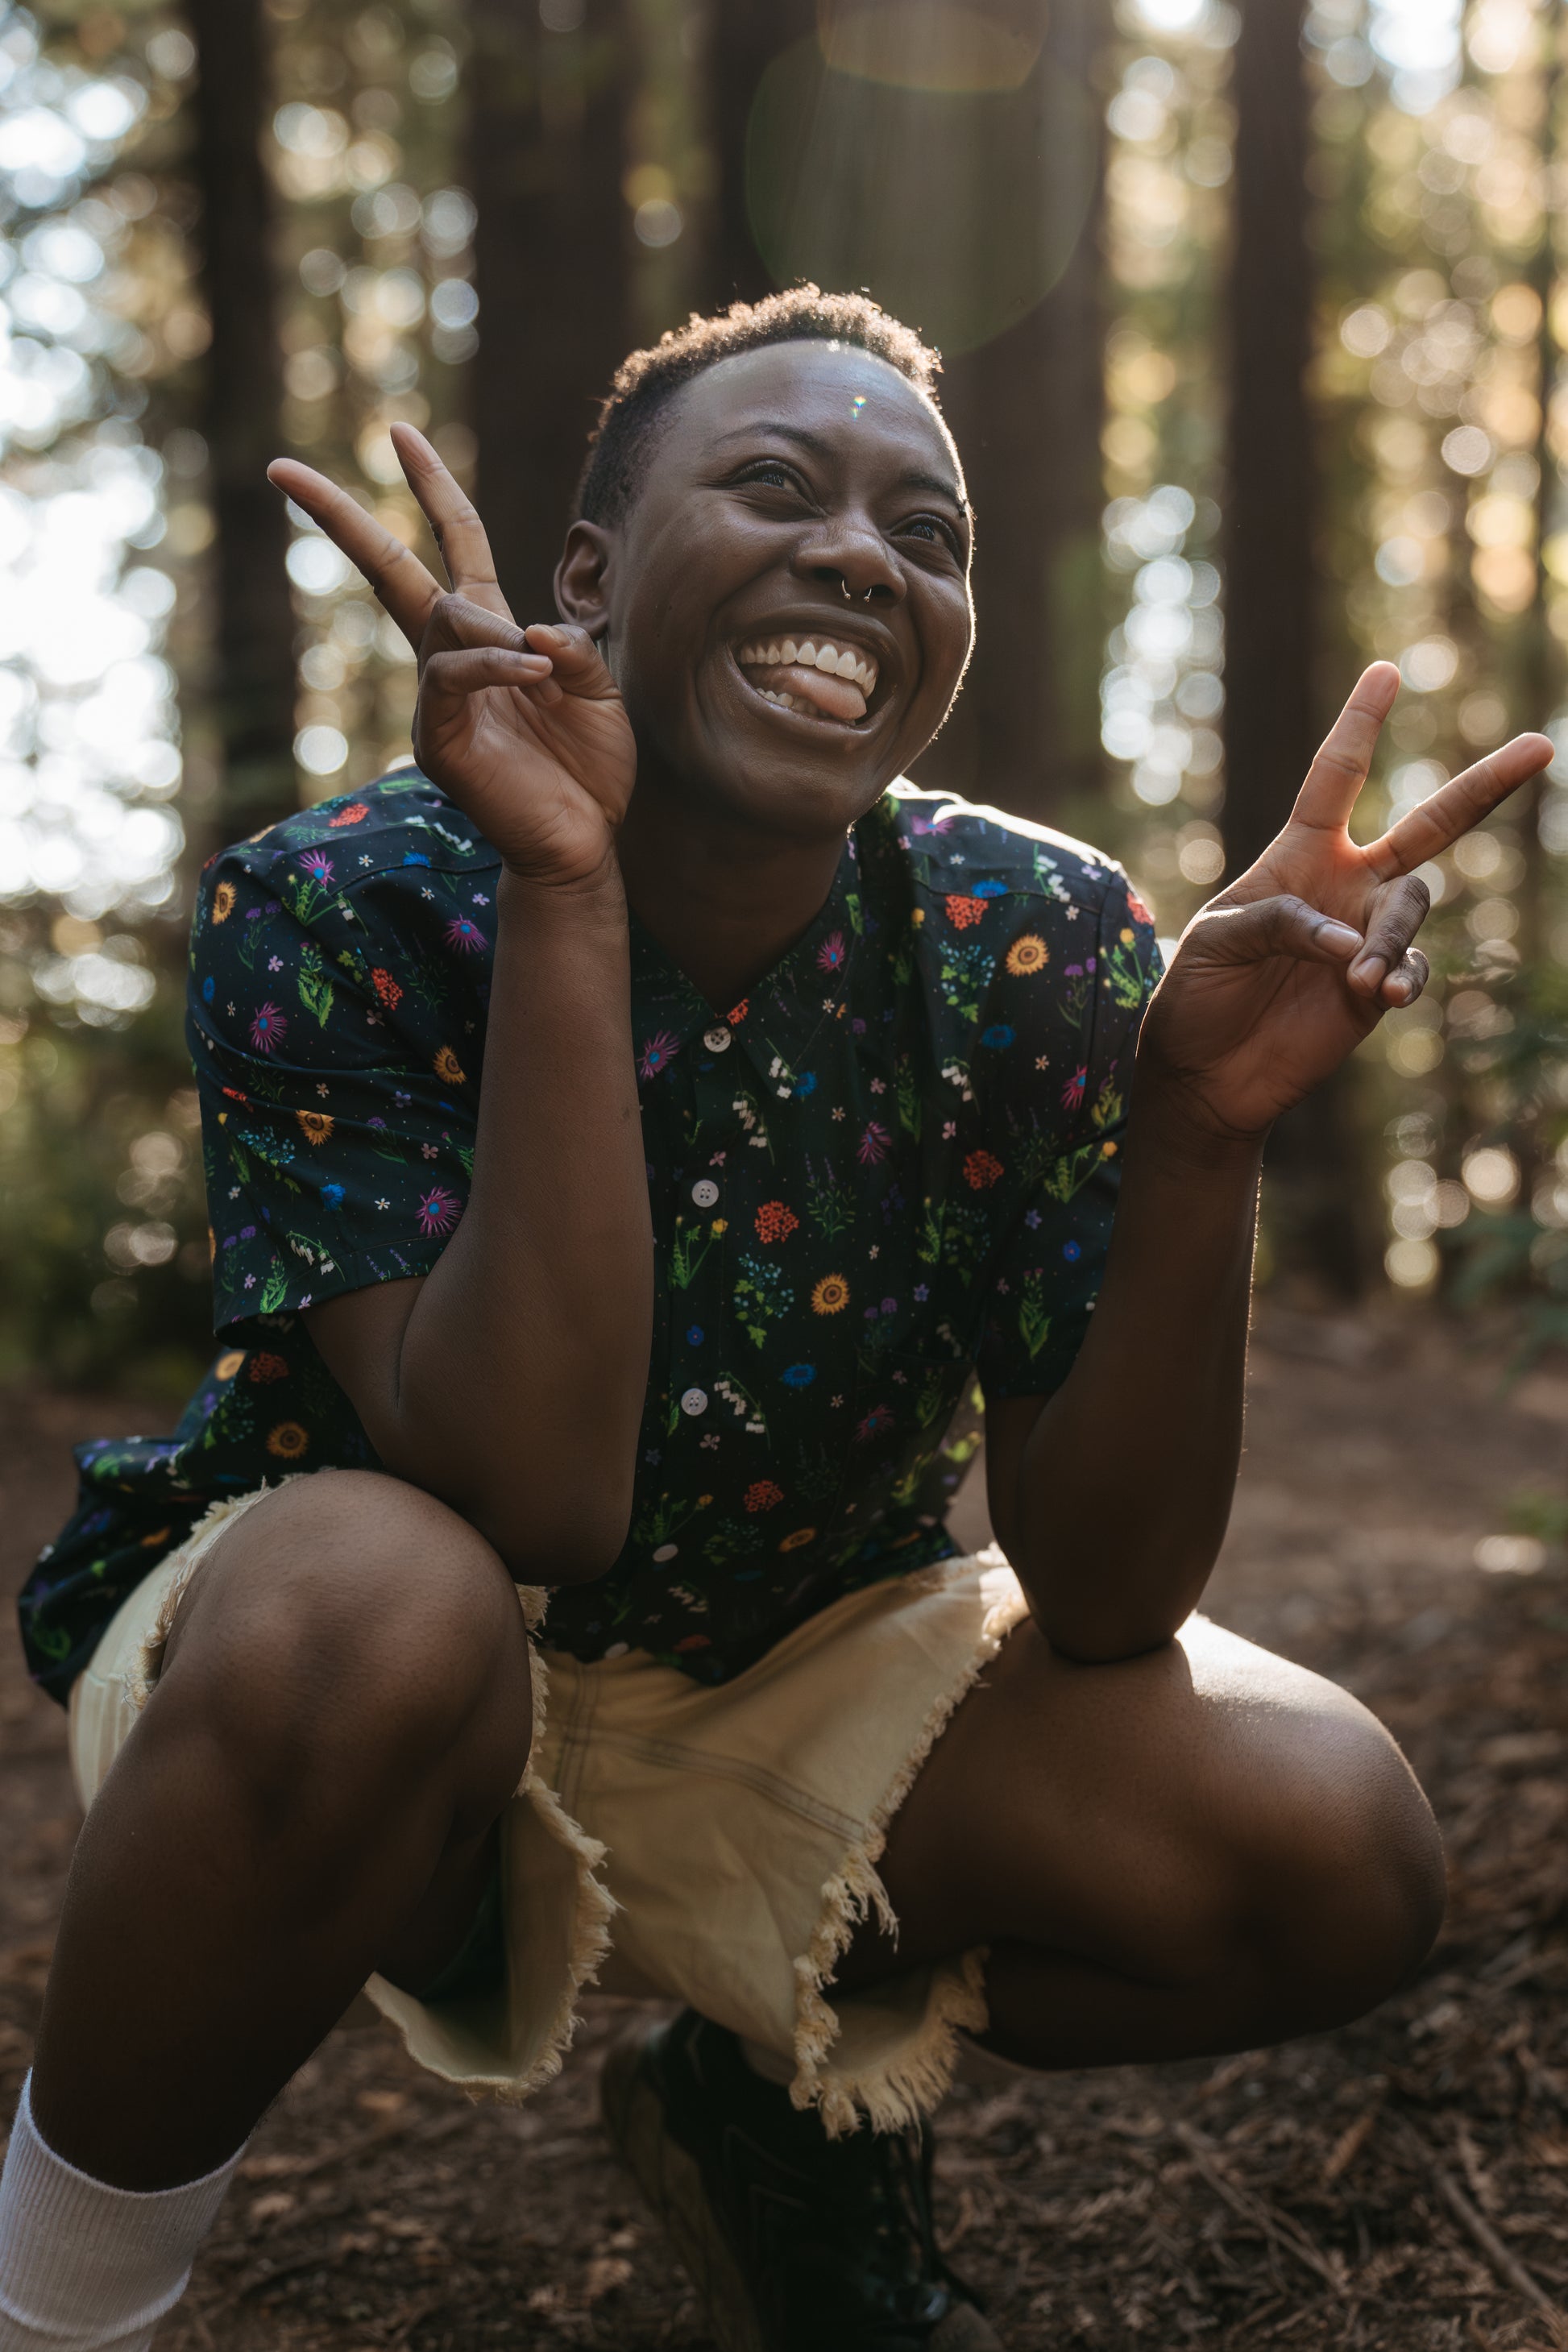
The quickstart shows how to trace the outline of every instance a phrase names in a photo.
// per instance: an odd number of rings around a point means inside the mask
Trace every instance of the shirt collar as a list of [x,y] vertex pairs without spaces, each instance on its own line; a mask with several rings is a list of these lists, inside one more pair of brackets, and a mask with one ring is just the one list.
[[862,916],[860,859],[853,835],[847,836],[830,892],[810,926],[737,1004],[719,1014],[634,916],[631,919],[633,1013],[639,1074],[647,1079],[706,1032],[726,1028],[770,1096],[790,1097],[821,1028],[843,1013]]

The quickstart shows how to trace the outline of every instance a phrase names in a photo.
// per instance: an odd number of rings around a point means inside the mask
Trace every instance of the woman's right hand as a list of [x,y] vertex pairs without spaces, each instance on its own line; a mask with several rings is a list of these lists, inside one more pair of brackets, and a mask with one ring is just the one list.
[[423,564],[346,492],[310,467],[285,458],[268,467],[269,479],[304,510],[359,568],[416,654],[420,674],[412,743],[420,766],[477,825],[511,872],[531,882],[566,887],[599,880],[613,865],[616,838],[636,782],[636,743],[618,691],[592,640],[580,628],[550,624],[518,628],[499,589],[488,540],[476,510],[424,436],[408,425],[396,425],[392,437],[411,489],[430,524],[452,584],[446,593]]

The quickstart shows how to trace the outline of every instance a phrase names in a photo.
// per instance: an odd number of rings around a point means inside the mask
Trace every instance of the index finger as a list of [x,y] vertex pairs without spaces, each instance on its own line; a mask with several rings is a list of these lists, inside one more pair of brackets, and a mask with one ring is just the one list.
[[1363,673],[1340,715],[1313,760],[1291,811],[1290,824],[1335,832],[1346,824],[1366,779],[1381,728],[1395,698],[1400,680],[1396,665],[1378,661]]
[[511,611],[500,589],[487,534],[476,509],[446,467],[432,444],[415,426],[400,422],[391,426],[391,438],[408,484],[427,520],[455,592],[510,621]]
[[302,509],[357,566],[409,643],[417,650],[430,612],[442,593],[435,579],[409,549],[360,507],[351,496],[322,475],[293,459],[276,459],[268,468],[268,478]]
[[1379,882],[1405,874],[1441,853],[1482,820],[1510,793],[1549,765],[1557,753],[1552,740],[1536,732],[1519,736],[1440,788],[1363,851],[1365,858]]

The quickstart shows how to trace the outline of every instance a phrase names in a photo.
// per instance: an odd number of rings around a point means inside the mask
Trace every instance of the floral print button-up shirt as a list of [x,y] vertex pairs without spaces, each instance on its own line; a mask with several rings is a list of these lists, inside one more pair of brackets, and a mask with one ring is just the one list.
[[[602,1580],[552,1596],[546,1640],[587,1661],[637,1648],[700,1680],[722,1681],[844,1591],[952,1553],[942,1517],[973,1440],[973,1395],[1049,1394],[1070,1370],[1100,1285],[1113,1213],[1136,1029],[1158,970],[1149,917],[1116,866],[1079,844],[990,811],[900,784],[849,835],[830,897],[807,931],[741,1003],[716,1010],[634,925],[632,1014],[657,1254],[655,1331],[630,1530],[620,1559]],[[226,851],[205,873],[192,941],[189,1037],[202,1099],[219,1353],[172,1437],[98,1442],[79,1449],[80,1507],[23,1593],[23,1629],[37,1678],[63,1696],[122,1599],[210,1505],[294,1471],[375,1463],[354,1411],[314,1350],[300,1310],[355,1287],[429,1272],[463,1213],[472,1168],[496,910],[497,854],[430,782],[408,768]]]

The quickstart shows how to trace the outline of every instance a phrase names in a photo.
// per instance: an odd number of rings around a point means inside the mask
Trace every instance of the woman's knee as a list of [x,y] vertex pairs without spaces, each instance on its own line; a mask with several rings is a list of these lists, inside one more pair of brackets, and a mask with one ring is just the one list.
[[1260,1961],[1307,2006],[1306,2025],[1329,2025],[1363,2013],[1406,1983],[1428,1956],[1441,1926],[1446,1898],[1445,1864],[1439,1831],[1425,1796],[1394,1741],[1368,1712],[1335,1693],[1335,1704],[1297,1724],[1253,1786],[1237,1904],[1243,1928]]
[[497,1556],[468,1523],[424,1492],[375,1474],[336,1472],[292,1482],[235,1523],[205,1560],[176,1614],[149,1720],[205,1728],[232,1767],[287,1805],[304,1785],[340,1791],[346,1801],[417,1773],[448,1784],[467,1803],[494,1787],[498,1810],[522,1775],[531,1725],[528,1645],[516,1591]]

